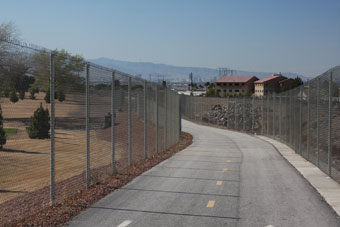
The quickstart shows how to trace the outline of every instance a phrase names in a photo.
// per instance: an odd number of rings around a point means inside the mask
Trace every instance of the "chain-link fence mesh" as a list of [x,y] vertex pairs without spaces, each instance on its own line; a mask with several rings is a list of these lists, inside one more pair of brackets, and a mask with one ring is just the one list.
[[84,61],[81,57],[69,55],[66,51],[52,51],[11,40],[0,40],[0,47],[0,197],[0,225],[33,214],[53,202],[60,202],[77,192],[144,160],[175,145],[178,141],[180,134],[180,103],[179,95],[165,86]]
[[337,66],[301,86],[295,88],[287,91],[262,97],[228,97],[224,98],[181,96],[183,117],[194,121],[223,126],[229,129],[259,134],[271,137],[285,143],[306,159],[312,162],[324,172],[329,175],[338,182],[340,182],[340,128],[338,118],[340,118],[340,101],[339,97],[340,75],[340,66]]

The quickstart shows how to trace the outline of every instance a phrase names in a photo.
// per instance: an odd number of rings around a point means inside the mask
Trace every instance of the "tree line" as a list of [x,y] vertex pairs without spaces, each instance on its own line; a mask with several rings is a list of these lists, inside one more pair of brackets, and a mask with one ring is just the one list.
[[46,51],[33,51],[29,49],[25,49],[7,42],[6,40],[17,39],[15,26],[11,23],[4,23],[0,25],[0,96],[9,98],[14,103],[25,97],[25,92],[30,92],[30,99],[35,99],[35,94],[41,92],[46,92],[45,101],[49,103],[50,83],[50,57],[52,53],[54,56],[55,88],[55,98],[62,102],[66,99],[65,94],[70,91],[75,92],[85,91],[85,79],[80,74],[84,71],[85,63],[84,58],[80,55],[73,55],[64,50],[54,50],[50,53]]

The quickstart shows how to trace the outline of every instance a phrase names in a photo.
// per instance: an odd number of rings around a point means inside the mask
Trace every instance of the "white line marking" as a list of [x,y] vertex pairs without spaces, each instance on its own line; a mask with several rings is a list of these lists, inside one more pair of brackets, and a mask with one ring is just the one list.
[[116,227],[125,227],[132,223],[132,221],[130,220],[126,220],[119,225]]
[[267,225],[269,226],[265,226],[268,227],[275,227],[272,225]]

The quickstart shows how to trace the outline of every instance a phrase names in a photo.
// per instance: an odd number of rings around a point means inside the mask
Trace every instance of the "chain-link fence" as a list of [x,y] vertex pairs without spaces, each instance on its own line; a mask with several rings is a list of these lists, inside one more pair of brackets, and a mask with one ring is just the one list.
[[68,55],[65,51],[53,51],[11,40],[1,40],[0,46],[0,136],[0,225],[31,214],[53,202],[59,202],[75,193],[92,185],[143,160],[176,144],[180,135],[179,95],[162,85],[84,61],[81,57]]
[[299,87],[281,93],[260,97],[242,97],[236,98],[232,97],[222,98],[181,96],[181,101],[183,117],[195,121],[227,127],[229,129],[268,136],[278,140],[288,145],[302,156],[317,166],[324,172],[340,183],[340,124],[338,124],[340,117],[340,101],[339,97],[340,77],[340,66],[337,66]]

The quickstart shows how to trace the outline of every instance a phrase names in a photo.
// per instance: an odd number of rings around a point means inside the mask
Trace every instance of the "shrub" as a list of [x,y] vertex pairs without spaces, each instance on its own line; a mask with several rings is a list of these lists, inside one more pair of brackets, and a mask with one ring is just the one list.
[[57,96],[59,101],[62,102],[65,100],[65,95],[63,91],[59,91]]
[[220,95],[218,91],[216,90],[215,89],[214,96],[215,97],[220,97]]
[[49,112],[47,108],[45,110],[42,106],[42,103],[40,103],[40,107],[35,111],[33,116],[32,116],[30,121],[30,125],[27,129],[28,134],[31,139],[42,139],[49,138],[49,131],[50,127],[49,120]]
[[10,94],[10,90],[6,89],[5,88],[4,92],[3,92],[5,97],[8,98]]
[[44,99],[46,103],[50,103],[50,89],[48,88],[45,95]]
[[[46,91],[46,93],[44,99],[46,102],[46,103],[50,103],[50,89],[49,87]],[[58,99],[58,93],[55,92],[54,95],[55,93],[54,98],[57,99]],[[63,99],[64,97],[63,102],[65,99],[65,94],[64,96]]]
[[22,101],[25,97],[25,90],[24,92],[23,90],[19,92],[19,97]]
[[1,149],[4,147],[2,146],[6,144],[6,136],[5,132],[3,128],[3,122],[2,109],[0,104],[0,149]]
[[33,100],[36,98],[35,95],[35,91],[34,90],[30,90],[30,99],[34,99]]
[[37,93],[39,93],[39,89],[37,88],[30,88],[29,93],[30,91],[30,99],[35,99],[36,98],[35,95]]
[[10,94],[10,101],[14,103],[18,102],[19,99],[17,93],[13,90]]

